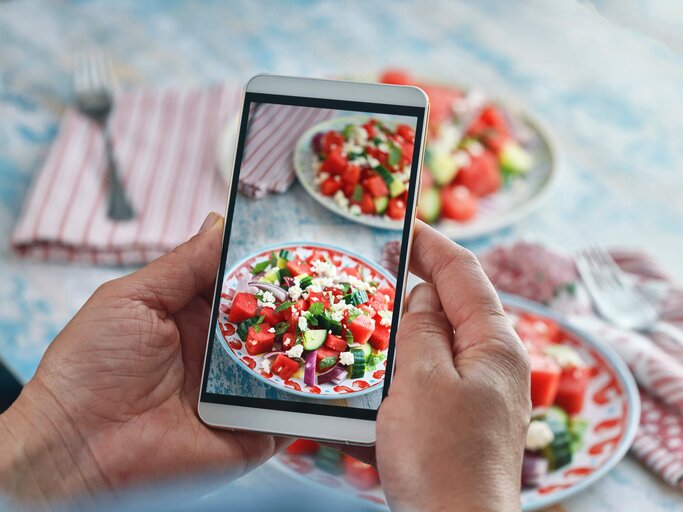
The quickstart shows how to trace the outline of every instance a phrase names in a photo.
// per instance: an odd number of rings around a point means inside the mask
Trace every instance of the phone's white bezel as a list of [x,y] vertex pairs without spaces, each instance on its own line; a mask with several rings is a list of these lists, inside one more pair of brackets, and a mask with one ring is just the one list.
[[[198,401],[198,415],[203,422],[212,427],[260,432],[277,435],[308,438],[350,444],[371,445],[375,443],[376,436],[375,421],[362,419],[223,404],[201,401],[206,364],[204,364],[201,381],[202,385]],[[418,166],[418,176],[421,171],[428,116],[428,98],[420,88],[378,84],[269,75],[257,75],[246,84],[245,93],[256,93],[387,104],[418,107],[425,110],[420,145],[421,155]],[[413,211],[408,212],[411,221],[406,262],[410,259],[415,214],[418,202],[416,197],[413,203]],[[403,277],[402,301],[404,303],[408,269],[406,264]],[[235,171],[234,158],[229,184]],[[402,313],[403,303],[394,310]],[[421,178],[415,190],[420,190]],[[217,283],[221,283],[221,276],[217,276]],[[207,353],[210,339],[207,339]],[[209,337],[215,334],[210,330]]]

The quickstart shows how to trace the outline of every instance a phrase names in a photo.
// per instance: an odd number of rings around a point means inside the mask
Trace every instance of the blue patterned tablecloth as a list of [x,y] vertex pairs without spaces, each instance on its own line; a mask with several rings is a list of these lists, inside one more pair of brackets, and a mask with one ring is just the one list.
[[[89,44],[103,46],[111,53],[123,84],[167,85],[212,83],[230,77],[245,79],[259,71],[323,77],[335,74],[368,75],[388,65],[406,67],[424,76],[476,85],[524,104],[551,127],[560,145],[563,171],[557,189],[537,214],[511,228],[468,244],[477,251],[504,239],[527,238],[570,250],[592,242],[645,248],[658,256],[675,278],[683,279],[683,36],[683,15],[679,2],[594,1],[516,2],[393,1],[339,2],[215,2],[148,1],[72,2],[9,1],[0,3],[0,236],[6,242],[0,249],[0,355],[24,380],[31,377],[48,343],[100,283],[131,269],[83,267],[25,262],[12,255],[7,243],[32,177],[54,137],[61,112],[69,98],[70,53]],[[663,485],[628,457],[599,483],[553,510],[659,511],[683,509],[680,496]],[[244,479],[239,485],[258,486],[260,481],[284,478],[266,466]]]

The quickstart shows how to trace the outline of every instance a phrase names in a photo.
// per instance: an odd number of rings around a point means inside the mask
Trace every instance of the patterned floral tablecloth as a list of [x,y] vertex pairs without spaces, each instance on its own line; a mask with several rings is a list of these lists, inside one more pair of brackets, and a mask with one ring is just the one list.
[[[552,197],[538,213],[520,224],[469,244],[476,251],[502,240],[523,237],[570,249],[592,242],[646,248],[656,254],[675,277],[683,280],[683,158],[681,100],[683,80],[683,17],[676,2],[571,2],[418,2],[254,2],[208,3],[130,0],[119,2],[3,2],[0,7],[0,237],[5,241],[0,251],[0,355],[23,380],[31,377],[47,344],[99,284],[131,269],[82,267],[23,262],[10,253],[7,243],[32,177],[54,138],[61,113],[69,97],[70,52],[87,45],[100,45],[110,50],[119,76],[126,85],[172,85],[213,83],[229,77],[243,79],[260,72],[323,76],[338,74],[367,75],[388,65],[407,67],[422,75],[476,85],[524,103],[551,127],[560,143],[563,172]],[[680,496],[656,480],[628,457],[597,485],[551,510],[662,511],[683,509]],[[267,466],[244,478],[240,485],[251,486],[283,477]]]

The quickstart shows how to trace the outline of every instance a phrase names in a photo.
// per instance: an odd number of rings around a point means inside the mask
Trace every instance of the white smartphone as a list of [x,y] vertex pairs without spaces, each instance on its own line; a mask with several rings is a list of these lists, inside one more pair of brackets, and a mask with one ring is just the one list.
[[[374,444],[377,409],[389,390],[395,353],[394,340],[403,305],[428,115],[428,99],[424,92],[414,87],[263,75],[252,78],[246,85],[227,208],[221,260],[214,297],[198,407],[199,417],[209,426],[364,445]],[[382,257],[388,242],[394,257]]]

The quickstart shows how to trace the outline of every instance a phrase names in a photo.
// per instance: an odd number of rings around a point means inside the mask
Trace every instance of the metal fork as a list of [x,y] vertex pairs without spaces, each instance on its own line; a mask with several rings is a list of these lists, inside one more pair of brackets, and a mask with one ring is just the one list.
[[683,346],[683,331],[668,323],[661,321],[661,316],[655,305],[624,273],[605,249],[595,247],[579,251],[575,258],[575,262],[580,275],[589,292],[600,315],[613,324],[621,328],[648,333],[657,332],[665,334]]
[[80,111],[98,124],[103,135],[107,165],[107,174],[109,181],[109,201],[107,214],[112,220],[123,221],[134,219],[134,211],[124,191],[119,175],[107,122],[113,107],[113,78],[109,60],[104,53],[97,51],[75,54],[73,61],[73,82],[76,104]]

